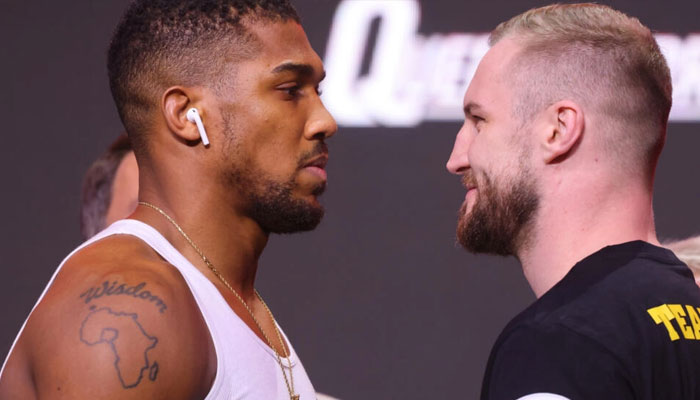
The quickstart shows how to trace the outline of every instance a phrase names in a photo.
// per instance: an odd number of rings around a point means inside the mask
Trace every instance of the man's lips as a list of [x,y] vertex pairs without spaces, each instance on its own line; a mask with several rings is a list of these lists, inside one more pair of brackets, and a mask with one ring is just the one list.
[[462,180],[462,184],[466,190],[465,197],[465,201],[470,197],[474,196],[476,192],[477,186],[472,176],[469,176],[465,175]]
[[308,167],[316,167],[321,169],[325,169],[325,167],[328,161],[328,155],[329,154],[325,153],[320,155],[313,158],[302,166],[305,168]]
[[465,201],[467,201],[477,193],[477,188],[475,187],[467,187],[467,190],[465,196]]
[[324,153],[312,159],[303,165],[302,168],[304,170],[315,175],[322,180],[327,180],[327,174],[325,170],[325,167],[328,161],[328,154]]

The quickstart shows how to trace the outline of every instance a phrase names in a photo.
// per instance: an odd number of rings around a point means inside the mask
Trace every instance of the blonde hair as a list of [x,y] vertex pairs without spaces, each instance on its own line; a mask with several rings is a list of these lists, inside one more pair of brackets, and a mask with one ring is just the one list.
[[664,243],[663,245],[673,251],[679,259],[688,265],[696,276],[700,276],[700,235],[682,240]]
[[507,37],[516,40],[522,47],[513,64],[513,70],[508,72],[517,91],[514,113],[526,120],[557,101],[567,99],[576,101],[601,116],[607,129],[602,138],[602,148],[611,150],[612,159],[627,163],[627,167],[639,171],[641,163],[646,173],[651,177],[664,142],[667,122],[671,106],[672,87],[669,69],[650,30],[637,19],[603,5],[587,3],[581,4],[552,5],[530,10],[498,25],[491,34],[489,42],[492,46]]

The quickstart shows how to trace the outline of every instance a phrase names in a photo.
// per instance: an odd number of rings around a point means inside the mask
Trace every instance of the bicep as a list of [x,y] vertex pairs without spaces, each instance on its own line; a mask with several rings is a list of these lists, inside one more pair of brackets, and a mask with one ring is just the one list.
[[502,343],[495,356],[485,381],[489,390],[485,398],[496,400],[504,400],[540,398],[555,399],[559,396],[571,399],[606,398],[626,399],[634,397],[620,362],[598,344],[564,328],[549,327],[520,329],[514,332]]

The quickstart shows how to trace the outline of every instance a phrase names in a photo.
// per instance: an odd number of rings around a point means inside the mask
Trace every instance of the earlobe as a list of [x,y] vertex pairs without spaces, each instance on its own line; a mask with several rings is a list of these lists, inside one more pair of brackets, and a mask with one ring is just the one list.
[[[206,141],[205,146],[208,145],[208,139],[206,133],[200,134],[204,127],[199,117],[200,124],[192,120],[192,112],[188,113],[191,109],[195,108],[194,95],[189,89],[177,86],[169,88],[165,91],[162,99],[162,112],[167,126],[173,135],[186,142],[195,142],[199,140]],[[201,106],[196,115],[200,116],[201,110]]]
[[584,121],[582,109],[575,103],[571,101],[561,101],[554,104],[548,108],[548,122],[546,131],[546,135],[543,139],[542,144],[544,162],[547,164],[555,163],[569,156],[581,139],[584,131]]

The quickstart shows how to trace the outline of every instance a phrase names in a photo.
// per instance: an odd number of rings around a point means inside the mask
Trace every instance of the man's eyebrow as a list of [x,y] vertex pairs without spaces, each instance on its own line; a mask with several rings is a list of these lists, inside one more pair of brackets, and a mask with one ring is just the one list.
[[[309,64],[289,62],[285,62],[275,67],[271,72],[274,74],[279,74],[285,72],[294,72],[302,76],[313,76],[315,72],[314,67]],[[325,78],[326,74],[325,70],[321,72],[320,80],[322,80]]]
[[482,106],[480,104],[472,102],[469,102],[464,106],[463,110],[465,115],[468,116],[473,116],[475,112],[478,112],[482,110]]

